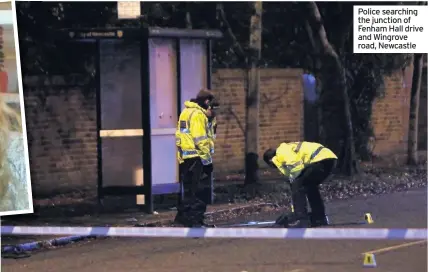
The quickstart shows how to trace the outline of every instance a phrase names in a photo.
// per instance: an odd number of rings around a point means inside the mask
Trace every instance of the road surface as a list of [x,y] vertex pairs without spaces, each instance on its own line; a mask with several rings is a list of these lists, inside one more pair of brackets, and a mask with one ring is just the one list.
[[[426,241],[419,242],[405,241],[330,241],[222,239],[148,239],[109,238],[36,253],[29,258],[16,260],[2,259],[2,271],[37,271],[110,272],[123,271],[166,272],[176,271],[191,272],[219,271],[224,272],[258,271],[281,272],[354,272],[359,271],[406,272],[427,272],[427,248]],[[337,222],[353,222],[363,218],[364,213],[371,212],[375,221],[370,227],[405,228],[427,228],[427,196],[426,189],[373,197],[339,201],[329,203],[330,220]],[[377,268],[363,268],[363,252],[377,250],[375,253]],[[256,215],[253,219],[265,219],[274,215]]]

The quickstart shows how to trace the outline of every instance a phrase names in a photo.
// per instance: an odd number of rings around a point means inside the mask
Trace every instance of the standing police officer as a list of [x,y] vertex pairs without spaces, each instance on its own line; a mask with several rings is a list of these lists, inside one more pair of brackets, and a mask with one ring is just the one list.
[[175,223],[189,227],[199,227],[204,225],[204,214],[206,211],[207,205],[203,200],[200,184],[202,173],[211,174],[213,170],[211,149],[212,145],[212,141],[209,136],[208,115],[214,99],[214,95],[209,90],[201,90],[198,94],[196,98],[184,103],[185,108],[180,115],[176,135],[176,143],[178,150],[178,159],[180,166],[180,177],[183,184],[185,196],[177,208],[177,214],[175,218]]
[[[318,143],[306,142],[293,142],[289,143],[283,143],[276,149],[268,149],[264,154],[264,160],[269,166],[277,168],[288,179],[291,184],[292,203],[294,207],[294,213],[289,219],[286,214],[277,219],[275,224],[293,228],[301,228],[314,227],[328,225],[328,221],[325,212],[325,206],[319,190],[319,185],[329,177],[336,165],[337,157],[331,150]],[[307,198],[311,209],[311,214],[308,213],[307,204]]]

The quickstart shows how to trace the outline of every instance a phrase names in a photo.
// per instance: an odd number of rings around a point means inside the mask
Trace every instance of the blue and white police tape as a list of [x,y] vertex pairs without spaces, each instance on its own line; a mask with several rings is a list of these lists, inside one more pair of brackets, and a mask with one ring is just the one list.
[[234,224],[222,225],[219,227],[229,227],[227,228],[233,227],[231,228],[240,227],[258,226],[271,226],[275,224],[275,221],[251,221],[246,223]]
[[392,240],[408,240],[427,239],[427,229],[396,229],[374,228],[323,228],[293,229],[271,228],[185,228],[163,227],[45,227],[23,226],[1,226],[1,235],[75,235],[98,236],[137,237],[201,238],[251,238],[274,239],[337,239]]
[[16,245],[8,245],[2,246],[2,250],[1,248],[2,253],[8,252],[7,253],[19,251],[24,251],[26,252],[36,250],[44,247],[57,246],[65,245],[74,242],[78,242],[88,237],[86,236],[71,236],[67,237],[63,237],[41,241],[30,242]]
[[[249,221],[251,222],[236,224],[231,224],[219,225],[219,227],[226,227],[230,228],[241,227],[266,227],[273,226],[275,223],[275,221]],[[334,226],[336,227],[341,226],[366,225],[369,223],[365,222],[343,222],[341,223],[330,223],[329,226]]]

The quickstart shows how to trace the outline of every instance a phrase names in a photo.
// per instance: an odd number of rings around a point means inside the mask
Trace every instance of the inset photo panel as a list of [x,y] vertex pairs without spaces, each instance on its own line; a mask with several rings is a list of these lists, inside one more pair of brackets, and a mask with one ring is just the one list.
[[0,216],[33,213],[32,193],[29,166],[28,146],[27,142],[24,106],[22,90],[21,73],[15,7],[11,1],[0,1]]

